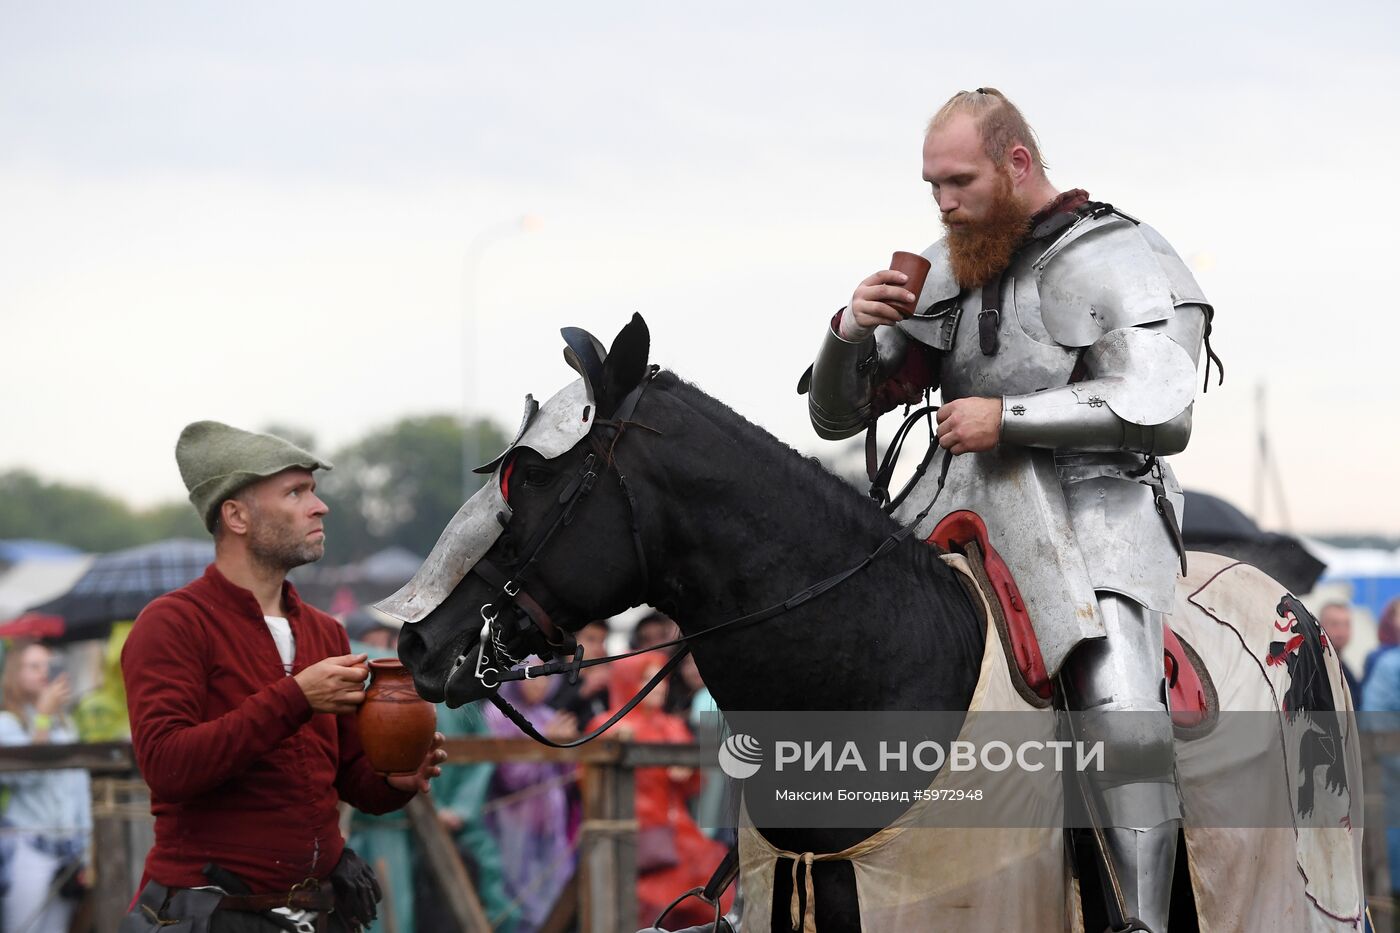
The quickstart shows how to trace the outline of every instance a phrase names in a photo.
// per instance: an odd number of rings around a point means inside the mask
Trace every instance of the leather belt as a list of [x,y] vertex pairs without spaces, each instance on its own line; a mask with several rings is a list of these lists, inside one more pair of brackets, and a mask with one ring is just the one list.
[[334,905],[334,890],[328,887],[317,889],[294,889],[286,893],[247,895],[226,895],[219,902],[216,909],[261,912],[281,908],[324,911],[330,911]]

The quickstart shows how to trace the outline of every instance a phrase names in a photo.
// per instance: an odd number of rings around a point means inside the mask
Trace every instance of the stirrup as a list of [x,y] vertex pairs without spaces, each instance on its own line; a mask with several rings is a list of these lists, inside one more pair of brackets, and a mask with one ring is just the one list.
[[1130,917],[1125,919],[1124,925],[1118,928],[1110,927],[1106,928],[1105,933],[1155,933],[1147,925],[1140,920],[1134,917]]

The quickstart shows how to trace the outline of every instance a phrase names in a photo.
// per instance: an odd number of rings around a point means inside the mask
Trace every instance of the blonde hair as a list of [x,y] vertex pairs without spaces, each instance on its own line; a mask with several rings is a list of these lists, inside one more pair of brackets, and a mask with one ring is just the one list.
[[[40,641],[30,638],[20,638],[13,641],[5,653],[3,668],[0,672],[0,709],[12,713],[23,725],[27,732],[31,727],[27,709],[31,700],[21,694],[18,679],[18,669],[25,653],[34,647],[40,647],[47,651],[52,651]],[[55,721],[61,718],[56,716]]]
[[942,126],[956,114],[966,114],[972,117],[982,136],[984,153],[998,166],[1003,164],[1010,149],[1019,144],[1024,146],[1031,155],[1033,163],[1043,172],[1046,168],[1035,133],[1017,107],[996,88],[982,87],[972,91],[960,91],[952,96],[929,121],[927,133]]

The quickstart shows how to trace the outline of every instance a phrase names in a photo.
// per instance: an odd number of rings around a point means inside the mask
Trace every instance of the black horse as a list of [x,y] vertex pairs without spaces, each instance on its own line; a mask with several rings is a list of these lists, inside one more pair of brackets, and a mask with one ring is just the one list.
[[[416,579],[391,599],[412,606],[398,648],[423,697],[457,706],[490,695],[495,685],[477,661],[568,649],[567,630],[645,602],[675,618],[716,701],[724,711],[967,711],[986,646],[985,624],[959,580],[932,548],[905,533],[879,508],[836,477],[676,376],[649,367],[647,326],[635,315],[607,351],[581,331],[566,332],[566,356],[587,381],[589,403],[574,433],[545,456],[523,443],[510,451],[494,481],[509,488],[500,513],[462,511],[477,524],[452,524]],[[1180,579],[1174,625],[1193,625],[1208,642],[1225,621],[1195,597],[1219,580],[1224,603],[1258,604],[1259,613],[1240,609],[1233,635],[1200,661],[1214,682],[1272,691],[1258,676],[1265,658],[1243,664],[1257,635],[1284,629],[1269,618],[1284,589],[1255,570],[1206,560],[1203,579]],[[1269,664],[1289,660],[1288,716],[1337,708],[1323,692],[1322,668],[1340,684],[1335,658],[1310,629],[1297,631],[1300,648],[1268,647]],[[853,868],[835,859],[812,865],[817,925],[824,931],[859,931],[861,927]],[[838,852],[880,828],[860,829],[760,828],[772,844],[790,852]],[[1198,911],[1230,913],[1236,905],[1226,896],[1200,906],[1193,900],[1187,846],[1179,845],[1172,906],[1172,930],[1194,931]],[[1304,874],[1280,869],[1269,904],[1297,904],[1310,929],[1331,929],[1332,915],[1323,911]],[[1073,846],[1086,929],[1104,927],[1103,901],[1086,846]],[[773,883],[771,930],[789,930],[790,863],[780,862]],[[1358,858],[1352,875],[1336,875],[1338,906],[1363,889]],[[482,621],[504,613],[508,602],[522,613],[491,628],[492,650],[481,651]],[[1355,761],[1359,753],[1355,730],[1317,746],[1332,755],[1341,747]],[[1259,842],[1243,835],[1228,844],[1233,857],[1251,859]],[[1242,688],[1230,709],[1270,709],[1274,699],[1254,701]],[[1331,768],[1324,778],[1328,792],[1346,790],[1342,772]],[[469,561],[450,545],[477,536]],[[1250,782],[1250,771],[1211,779]],[[755,613],[762,621],[728,625]],[[764,927],[750,914],[746,929]]]
[[[686,635],[780,602],[812,584],[857,563],[899,528],[891,517],[840,479],[675,375],[656,373],[636,408],[606,447],[585,442],[549,461],[522,447],[513,454],[509,526],[486,557],[503,569],[516,566],[587,455],[607,454],[597,486],[542,550],[525,583],[549,594],[549,613],[571,625],[611,615],[644,601],[669,613]],[[967,710],[984,652],[985,627],[962,585],[929,545],[907,537],[896,548],[838,586],[772,619],[699,638],[691,646],[705,683],[724,710]],[[403,628],[398,652],[425,698],[457,704],[477,697],[469,677],[447,678],[457,656],[475,657],[481,606],[496,597],[491,586],[469,574],[429,616]],[[601,422],[649,375],[647,326],[635,315],[607,352],[594,393]],[[817,862],[814,874],[819,929],[860,930],[853,872],[847,862]],[[875,831],[871,829],[764,829],[771,842],[790,851],[838,852]],[[790,880],[780,869],[774,903],[785,929]],[[643,557],[637,557],[631,522],[635,514]],[[626,488],[610,474],[625,473]]]

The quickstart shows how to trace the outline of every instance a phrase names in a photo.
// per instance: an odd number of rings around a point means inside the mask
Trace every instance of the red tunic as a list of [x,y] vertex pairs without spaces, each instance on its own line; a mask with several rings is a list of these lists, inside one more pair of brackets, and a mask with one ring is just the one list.
[[[371,814],[402,808],[413,795],[393,789],[371,769],[362,751],[353,714],[314,714],[294,677],[287,675],[254,594],[234,585],[211,564],[202,578],[149,604],[138,617],[123,650],[122,663],[137,763],[150,789],[156,841],[146,861],[146,877],[175,888],[209,884],[201,870],[211,860],[241,876],[257,894],[283,891],[311,876],[324,879],[338,862],[344,843],[339,830],[337,804],[340,798]],[[346,632],[333,618],[301,602],[290,583],[284,584],[283,603],[295,641],[293,674],[326,657],[350,654]]]

